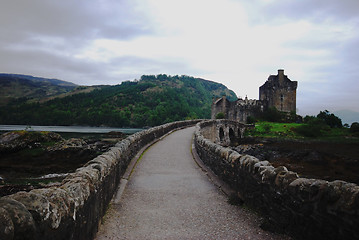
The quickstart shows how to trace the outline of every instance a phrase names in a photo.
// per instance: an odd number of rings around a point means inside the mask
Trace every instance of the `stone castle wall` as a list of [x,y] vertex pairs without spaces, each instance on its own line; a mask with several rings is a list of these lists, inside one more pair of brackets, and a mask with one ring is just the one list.
[[193,120],[170,123],[136,133],[119,142],[107,152],[97,157],[67,176],[59,186],[33,190],[29,192],[21,192],[0,198],[0,240],[30,239],[28,240],[47,239],[56,240],[83,239],[85,240],[92,239],[97,231],[99,222],[104,214],[111,199],[116,190],[122,176],[132,158],[144,147],[148,144],[163,136],[172,130],[196,124],[200,120]]
[[260,117],[261,113],[271,107],[275,107],[279,111],[290,113],[296,111],[296,95],[297,83],[296,81],[292,81],[284,74],[284,70],[278,70],[278,75],[270,75],[268,79],[259,89],[259,100],[249,99],[239,99],[232,102],[227,100],[225,96],[215,101],[213,101],[211,111],[211,119],[216,119],[216,115],[219,113],[223,113],[225,119],[236,120],[245,123],[249,116],[256,118]]
[[246,122],[248,117],[250,116],[254,117],[258,117],[267,107],[267,102],[258,100],[250,99],[244,98],[246,99],[239,99],[232,102],[226,99],[225,96],[216,101],[212,104],[211,115],[211,119],[215,119],[218,113],[223,113],[225,119],[235,120],[244,123]]
[[[206,137],[210,135],[214,136],[219,134],[210,131],[216,130],[217,120],[201,122],[197,124],[194,143],[197,153],[205,164],[217,175],[231,187],[246,204],[263,213],[269,224],[273,224],[278,230],[286,232],[299,239],[359,239],[359,186],[355,184],[339,181],[330,182],[322,180],[301,178],[294,172],[289,171],[283,166],[275,168],[267,161],[260,161],[255,157],[241,154],[215,143]],[[221,120],[220,124],[224,124],[225,120]],[[226,125],[230,127],[230,120]]]
[[278,70],[278,75],[273,75],[269,76],[268,80],[259,88],[259,100],[268,102],[268,107],[275,107],[278,111],[287,112],[296,112],[296,95],[297,83],[296,81],[292,81],[284,74],[284,70]]

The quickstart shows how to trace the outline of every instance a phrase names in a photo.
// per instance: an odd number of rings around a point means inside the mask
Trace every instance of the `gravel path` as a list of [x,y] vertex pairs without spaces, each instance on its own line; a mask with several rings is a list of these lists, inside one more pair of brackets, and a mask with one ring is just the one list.
[[196,164],[193,159],[190,150],[194,126],[173,133],[157,143],[147,150],[133,172],[119,204],[112,204],[101,225],[96,240],[107,239],[279,239],[290,239],[290,238],[264,231],[259,227],[260,218],[248,210],[241,207],[231,205],[227,203],[227,197],[214,186]]

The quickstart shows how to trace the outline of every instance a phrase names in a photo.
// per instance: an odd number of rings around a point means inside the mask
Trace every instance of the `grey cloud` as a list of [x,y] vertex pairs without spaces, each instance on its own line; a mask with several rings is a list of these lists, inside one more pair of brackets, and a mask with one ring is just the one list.
[[[302,82],[298,79],[299,83],[298,94],[298,107],[301,114],[313,114],[325,109],[332,111],[340,110],[344,108],[359,111],[357,104],[359,101],[359,84],[357,78],[359,71],[357,67],[359,64],[359,51],[357,47],[359,43],[359,35],[353,31],[346,36],[342,36],[340,32],[336,35],[332,32],[333,36],[330,38],[318,34],[288,42],[282,46],[291,49],[316,50],[325,50],[331,53],[327,56],[319,56],[315,58],[305,55],[305,51],[297,56],[289,56],[293,59],[311,61],[315,63],[311,68],[305,70],[316,74]],[[249,5],[248,9],[252,12],[251,24],[263,24],[270,25],[283,24],[283,22],[305,20],[326,25],[330,29],[331,24],[339,23],[342,25],[346,24],[348,27],[347,32],[351,28],[356,29],[359,25],[359,17],[358,13],[359,5],[359,1],[355,0],[320,0],[312,1],[308,0],[294,1],[285,0],[283,1],[274,1],[259,8],[253,8]]]
[[262,6],[258,8],[260,2],[255,0],[250,3],[245,3],[250,11],[255,11],[249,16],[254,16],[250,19],[254,23],[263,23],[274,22],[286,19],[310,19],[317,22],[329,20],[339,20],[344,21],[353,19],[358,17],[359,1],[355,0],[314,0],[304,0],[296,1],[288,0],[274,1],[269,4],[262,4]]
[[73,58],[65,54],[55,53],[47,50],[31,49],[24,49],[20,50],[8,49],[5,47],[0,47],[0,56],[8,56],[0,58],[0,72],[4,72],[33,75],[43,77],[56,78],[82,85],[117,84],[125,80],[130,80],[139,79],[142,74],[155,74],[164,73],[174,75],[178,74],[199,75],[196,71],[183,61],[176,59],[164,59],[158,60],[133,56],[125,56],[112,59],[108,62],[100,62]]
[[173,75],[180,75],[184,74],[189,75],[195,75],[204,74],[193,68],[183,60],[170,58],[158,60],[154,59],[138,57],[134,56],[127,56],[123,57],[119,57],[112,60],[108,65],[108,71],[114,71],[129,70],[126,72],[135,73],[136,74],[129,75],[135,77],[131,79],[138,78],[144,74],[159,74],[161,73]]
[[129,40],[136,37],[153,33],[152,24],[141,8],[136,5],[137,1],[127,0],[75,0],[48,1],[38,0],[6,0],[1,3],[0,14],[0,26],[2,32],[0,36],[0,60],[1,72],[19,73],[58,78],[81,84],[99,84],[108,81],[115,81],[114,77],[107,73],[107,69],[111,68],[109,64],[74,58],[73,56],[80,49],[89,44],[92,40],[104,38],[111,38],[119,40]]
[[1,3],[0,14],[0,20],[1,28],[3,32],[1,39],[14,40],[22,41],[22,38],[28,38],[32,36],[43,36],[60,37],[66,39],[110,38],[127,39],[135,37],[139,35],[148,34],[152,31],[144,14],[137,11],[134,4],[128,0],[122,0],[118,1],[114,0],[98,0],[88,1],[82,0],[72,1],[68,0],[54,1],[50,1],[34,0],[30,1],[24,0],[12,0]]
[[[101,73],[100,65],[89,62],[79,61],[75,59],[66,57],[65,55],[52,54],[44,51],[31,50],[21,51],[11,51],[4,49],[0,49],[0,56],[8,56],[5,58],[0,58],[0,72],[4,72],[24,74],[34,75],[36,76],[52,78],[57,78],[80,84],[86,84],[86,81],[91,80],[84,76],[91,75],[91,73],[97,72]],[[5,71],[1,69],[6,69]]]

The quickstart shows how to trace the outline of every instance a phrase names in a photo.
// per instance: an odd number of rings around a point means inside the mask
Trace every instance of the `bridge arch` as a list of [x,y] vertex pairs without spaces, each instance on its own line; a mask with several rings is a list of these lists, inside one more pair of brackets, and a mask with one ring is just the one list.
[[222,127],[220,127],[219,130],[219,140],[222,141],[223,141],[225,136],[224,131]]
[[213,120],[203,123],[207,126],[204,128],[202,128],[203,132],[203,135],[208,139],[216,143],[224,146],[228,146],[244,136],[244,132],[248,125],[235,121],[231,120],[223,119],[219,120]]
[[229,128],[229,139],[231,144],[233,144],[236,140],[237,137],[234,130],[230,127]]

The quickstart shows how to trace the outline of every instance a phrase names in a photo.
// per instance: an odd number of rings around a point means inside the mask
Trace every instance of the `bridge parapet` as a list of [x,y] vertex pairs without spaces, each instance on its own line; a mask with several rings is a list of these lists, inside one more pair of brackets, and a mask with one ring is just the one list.
[[200,130],[202,135],[213,142],[219,144],[223,146],[228,146],[234,143],[238,139],[244,138],[244,133],[245,129],[253,127],[252,125],[247,125],[237,121],[230,120],[224,119],[218,120],[210,120],[202,122],[200,126],[201,126]]
[[263,213],[266,218],[266,226],[274,227],[278,231],[286,232],[298,239],[359,239],[359,193],[359,186],[355,184],[337,180],[332,182],[316,179],[300,178],[297,173],[290,171],[284,166],[275,168],[267,161],[261,161],[252,156],[241,154],[231,149],[220,145],[217,137],[220,126],[230,127],[230,122],[219,120],[203,121],[197,124],[194,139],[195,149],[203,162],[219,177],[231,187],[246,204]]
[[92,239],[97,231],[99,222],[106,211],[107,207],[115,192],[122,176],[131,160],[143,147],[168,133],[173,130],[193,125],[201,120],[192,120],[170,123],[148,129],[134,134],[121,141],[107,152],[93,159],[80,168],[66,177],[59,186],[33,190],[29,192],[21,192],[0,198],[0,240],[25,239],[65,239],[83,239],[85,240]]

